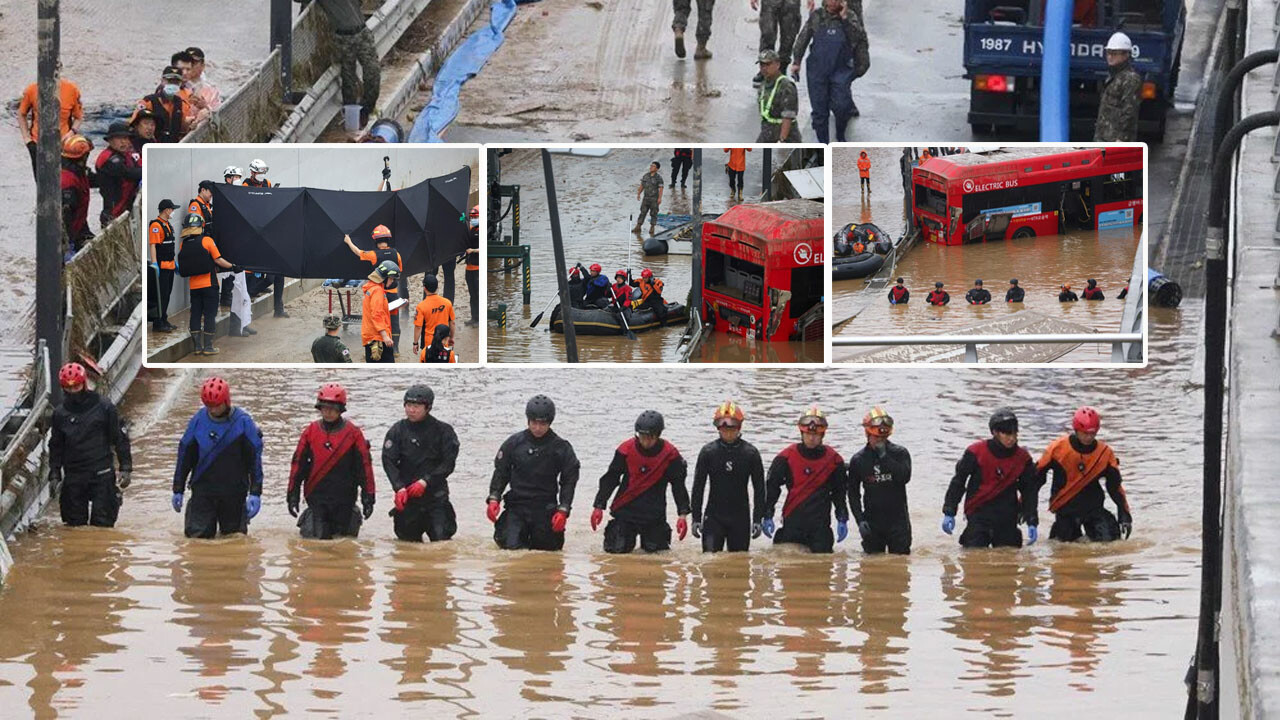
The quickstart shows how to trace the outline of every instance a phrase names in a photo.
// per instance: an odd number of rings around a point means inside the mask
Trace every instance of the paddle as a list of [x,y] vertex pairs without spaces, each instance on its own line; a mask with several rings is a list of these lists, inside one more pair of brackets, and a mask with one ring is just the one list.
[[624,329],[624,334],[626,338],[633,341],[637,340],[637,336],[630,328],[625,316],[625,313],[623,309],[618,303],[615,296],[612,301],[619,314],[619,317]]
[[558,299],[558,296],[553,296],[544,308],[533,320],[530,325],[530,329],[536,327],[544,315],[550,308],[552,303]]

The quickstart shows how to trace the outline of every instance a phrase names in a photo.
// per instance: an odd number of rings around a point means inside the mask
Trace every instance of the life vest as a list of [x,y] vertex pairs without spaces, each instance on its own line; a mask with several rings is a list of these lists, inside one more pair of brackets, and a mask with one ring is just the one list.
[[[206,202],[197,196],[188,204],[188,213],[200,214],[206,226],[213,222],[213,213],[211,205]],[[208,226],[205,234],[210,234]]]
[[891,290],[895,302],[901,302],[903,297],[909,292],[907,288],[895,285]]
[[972,443],[967,449],[977,459],[981,480],[978,490],[967,498],[965,504],[965,514],[970,517],[983,506],[1004,492],[1016,482],[1028,464],[1033,462],[1028,452],[1020,446],[1007,458],[998,457],[990,449],[986,440]]
[[660,297],[664,288],[664,282],[660,279],[649,280],[642,277],[638,282],[641,293],[641,302],[647,301],[650,295],[656,292]]
[[1089,300],[1094,299],[1095,296],[1101,295],[1101,291],[1100,288],[1090,288],[1086,287],[1082,292],[1083,299]]
[[[403,272],[398,252],[392,246],[385,249],[374,248],[374,253],[376,258],[375,267],[385,261],[392,262]],[[398,298],[398,279],[392,283],[392,288],[386,288],[386,293],[390,296],[389,300],[392,301]],[[392,313],[398,315],[398,309]]]
[[255,179],[250,176],[243,179],[242,181],[242,185],[252,187],[264,187],[268,188],[273,187],[272,183],[265,178],[259,180]]
[[1051,443],[1042,456],[1037,465],[1038,470],[1043,470],[1055,461],[1066,474],[1066,480],[1056,494],[1050,498],[1049,510],[1056,513],[1078,495],[1083,489],[1097,480],[1108,468],[1118,468],[1118,462],[1111,448],[1104,441],[1096,440],[1096,447],[1088,454],[1080,454],[1071,444],[1069,435],[1064,435]]
[[842,460],[839,454],[829,446],[823,446],[823,454],[819,458],[811,459],[804,456],[800,451],[801,445],[797,443],[785,448],[779,455],[787,460],[792,480],[782,512],[784,519],[827,482]]
[[866,252],[866,245],[860,241],[855,241],[852,247],[853,254],[861,254]]
[[664,440],[660,440],[662,447],[656,455],[647,456],[642,453],[637,441],[634,437],[625,441],[618,447],[618,451],[626,459],[628,477],[626,490],[618,495],[610,506],[610,511],[615,512],[647,491],[663,478],[667,469],[680,455],[674,445]]
[[927,302],[932,305],[943,305],[945,302],[947,294],[943,291],[934,290],[930,292],[927,298]]
[[160,241],[154,244],[157,262],[163,269],[172,269],[175,256],[175,238],[172,226],[161,218],[156,218],[150,224],[149,233],[158,230],[162,237]]
[[437,349],[433,346],[425,347],[421,352],[420,361],[424,363],[449,363],[454,362],[454,355],[452,349],[442,346]]
[[110,217],[114,218],[128,210],[136,194],[139,182],[126,178],[112,179],[102,173],[103,166],[114,157],[119,156],[126,168],[137,168],[141,166],[140,156],[136,152],[119,153],[107,146],[99,155],[95,163],[95,168],[100,178],[99,187],[104,200],[104,209]]
[[139,109],[149,109],[155,116],[156,131],[155,142],[178,142],[182,136],[182,126],[184,114],[184,102],[181,98],[176,96],[167,102],[162,95],[157,93],[144,97],[138,104]]
[[202,243],[203,237],[198,235],[190,235],[182,240],[178,255],[178,272],[180,276],[189,278],[214,272],[215,266],[212,256]]
[[372,468],[368,445],[359,427],[347,420],[337,432],[329,433],[324,430],[321,421],[313,421],[302,433],[291,463],[290,482],[290,490],[295,486],[300,465],[307,451],[311,452],[312,461],[309,475],[304,479],[303,490],[304,496],[309,496],[319,482],[332,471],[339,461],[352,449],[356,449],[360,452],[366,478],[372,478]]

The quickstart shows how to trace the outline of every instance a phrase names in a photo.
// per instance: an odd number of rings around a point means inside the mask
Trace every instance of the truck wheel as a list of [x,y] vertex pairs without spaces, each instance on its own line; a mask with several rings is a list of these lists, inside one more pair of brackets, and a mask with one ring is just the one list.
[[1024,227],[1017,230],[1013,235],[1013,239],[1024,239],[1036,237],[1035,231],[1028,227]]

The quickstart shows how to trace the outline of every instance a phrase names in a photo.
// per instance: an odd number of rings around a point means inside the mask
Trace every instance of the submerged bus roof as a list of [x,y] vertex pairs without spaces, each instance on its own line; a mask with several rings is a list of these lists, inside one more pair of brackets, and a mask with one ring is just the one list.
[[1110,147],[1058,148],[1011,147],[988,151],[932,157],[917,169],[949,179],[971,178],[994,174],[1015,172],[1019,174],[1067,168],[1071,166],[1092,165],[1100,159],[1104,165],[1141,165],[1143,158],[1143,147]]
[[823,236],[824,208],[822,203],[799,199],[790,199],[779,201],[735,205],[715,220],[706,224],[710,226],[731,229],[761,240],[766,245],[811,241],[815,238],[813,221],[817,220],[816,238]]

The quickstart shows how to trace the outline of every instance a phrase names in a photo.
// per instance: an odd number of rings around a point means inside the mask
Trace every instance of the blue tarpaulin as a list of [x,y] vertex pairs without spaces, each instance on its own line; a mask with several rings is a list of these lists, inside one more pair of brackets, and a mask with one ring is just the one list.
[[491,5],[490,25],[472,34],[445,60],[435,80],[432,99],[416,119],[409,136],[409,142],[442,142],[439,134],[456,118],[459,106],[458,97],[463,84],[477,74],[504,41],[504,32],[516,13],[516,0],[498,0]]

